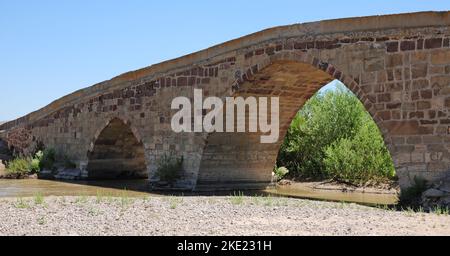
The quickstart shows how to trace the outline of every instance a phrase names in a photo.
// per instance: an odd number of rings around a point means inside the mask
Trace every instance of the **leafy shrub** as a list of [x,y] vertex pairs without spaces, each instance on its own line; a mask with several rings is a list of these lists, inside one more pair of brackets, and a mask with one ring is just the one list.
[[54,149],[47,149],[43,151],[41,156],[40,159],[40,165],[39,163],[40,170],[44,170],[44,169],[48,170],[52,170],[54,169],[54,165],[56,161],[56,153]]
[[391,157],[384,143],[382,136],[370,115],[365,109],[356,96],[341,84],[336,89],[318,93],[307,102],[294,119],[283,143],[278,158],[277,165],[287,167],[290,171],[289,175],[305,179],[321,180],[330,178],[360,184],[373,179],[383,179],[395,177],[395,173]]
[[325,169],[327,176],[339,181],[350,183],[357,185],[362,185],[370,181],[374,181],[392,178],[396,175],[394,169],[389,153],[385,147],[381,135],[377,134],[377,128],[373,122],[365,122],[353,139],[342,138],[326,148],[324,161]]
[[31,172],[30,164],[31,160],[26,158],[16,158],[8,162],[6,172],[11,175],[20,176],[24,176],[30,174]]
[[33,173],[38,173],[40,170],[40,160],[36,158],[32,158],[34,159],[31,159],[30,166],[30,171],[35,172]]
[[328,177],[347,182],[352,179],[361,179],[361,170],[360,168],[364,163],[354,148],[352,142],[349,140],[344,138],[334,143],[326,149],[326,156],[324,159],[325,169]]
[[276,180],[279,181],[283,179],[289,172],[289,170],[285,167],[276,167],[274,171]]
[[37,173],[38,172],[41,170],[41,162],[44,154],[43,151],[37,151],[33,159],[31,159],[30,168],[32,171]]
[[157,169],[156,174],[159,178],[162,181],[167,182],[172,184],[173,183],[178,179],[180,178],[182,171],[183,161],[183,157],[179,158],[177,158],[172,154],[166,154],[161,157],[157,164],[158,168]]
[[21,177],[37,173],[39,173],[40,169],[40,165],[43,154],[40,150],[39,152],[37,152],[34,158],[30,158],[20,157],[16,158],[9,162],[8,161],[7,169],[7,173],[15,177]]

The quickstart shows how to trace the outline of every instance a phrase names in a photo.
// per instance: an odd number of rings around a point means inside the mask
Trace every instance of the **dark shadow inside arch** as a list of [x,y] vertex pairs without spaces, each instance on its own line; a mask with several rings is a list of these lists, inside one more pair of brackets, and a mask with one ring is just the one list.
[[0,138],[0,164],[1,164],[5,165],[7,161],[9,161],[12,157],[12,153],[9,147],[7,142]]
[[147,179],[148,175],[146,167],[143,143],[137,140],[129,126],[119,119],[113,119],[101,133],[95,142],[93,151],[88,153],[89,162],[87,168],[89,180],[96,179]]

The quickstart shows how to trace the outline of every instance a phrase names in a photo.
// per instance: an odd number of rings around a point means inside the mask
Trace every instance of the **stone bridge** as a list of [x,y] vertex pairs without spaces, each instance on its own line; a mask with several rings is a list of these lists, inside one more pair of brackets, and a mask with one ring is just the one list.
[[[450,12],[425,12],[419,13],[332,20],[272,28],[215,46],[202,51],[125,74],[68,95],[33,113],[0,126],[0,136],[15,151],[22,154],[30,154],[39,142],[74,160],[84,178],[125,177],[136,176],[154,179],[158,160],[166,153],[184,157],[184,173],[177,186],[191,189],[252,188],[264,187],[269,183],[280,145],[292,119],[305,102],[323,86],[336,78],[341,81],[360,99],[379,127],[394,161],[401,186],[408,187],[415,176],[421,176],[433,182],[450,179]],[[193,98],[193,88],[203,89],[204,96],[279,96],[281,113],[280,122],[280,140],[274,144],[260,144],[260,133],[174,133],[171,128],[171,117],[177,112],[170,109],[173,97],[182,96]]]

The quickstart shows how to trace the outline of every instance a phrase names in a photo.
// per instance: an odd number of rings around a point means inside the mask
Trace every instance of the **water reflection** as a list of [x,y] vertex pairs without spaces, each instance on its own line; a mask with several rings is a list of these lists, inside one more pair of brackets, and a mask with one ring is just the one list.
[[[127,196],[134,197],[149,195],[158,196],[165,193],[149,192],[150,185],[148,180],[119,180],[97,181],[80,181],[74,182],[39,180],[0,180],[0,197],[31,197],[37,194],[41,194],[45,196],[78,196],[82,195],[89,196],[95,196],[99,194],[114,196],[121,196],[126,190]],[[247,195],[262,195],[285,196],[307,199],[334,201],[342,202],[340,201],[368,204],[372,204],[389,205],[396,204],[398,199],[396,195],[392,194],[378,194],[356,193],[358,192],[348,193],[338,191],[316,190],[305,185],[297,184],[296,185],[269,189],[265,191],[254,191],[244,193]],[[229,192],[203,193],[183,193],[186,195],[229,195],[233,193]]]
[[60,181],[38,180],[0,180],[0,197],[29,197],[37,194],[41,194],[45,196],[77,196],[81,195],[90,196],[94,196],[99,193],[106,194],[113,196],[119,196],[126,190],[128,196],[139,196],[148,195],[149,182],[146,180],[119,180],[97,181],[80,181],[72,182]]
[[392,205],[397,204],[398,200],[398,196],[395,194],[377,194],[357,192],[344,192],[337,190],[320,190],[312,188],[311,187],[301,183],[296,184],[291,186],[285,186],[279,187],[272,189],[268,189],[267,192],[272,193],[276,195],[288,196],[297,198],[308,199],[342,202],[351,202],[372,205]]

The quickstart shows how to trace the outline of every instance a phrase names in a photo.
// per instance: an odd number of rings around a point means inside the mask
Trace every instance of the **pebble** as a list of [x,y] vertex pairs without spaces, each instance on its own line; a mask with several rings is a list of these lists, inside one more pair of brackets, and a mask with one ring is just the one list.
[[18,199],[5,199],[0,202],[1,221],[0,228],[2,235],[26,235],[30,236],[75,235],[103,236],[108,235],[161,235],[165,236],[182,235],[190,236],[207,235],[223,236],[310,235],[386,235],[393,236],[416,235],[450,235],[450,216],[444,215],[417,213],[408,214],[359,205],[342,205],[341,203],[319,202],[299,199],[273,198],[274,203],[281,199],[281,206],[274,208],[269,206],[252,204],[255,199],[246,197],[241,204],[233,204],[230,197],[216,197],[214,204],[208,203],[208,197],[177,197],[178,204],[174,208],[170,201],[161,197],[152,197],[148,199],[133,198],[130,205],[124,206],[120,203],[120,198],[110,201],[97,202],[96,197],[89,197],[86,202],[76,204],[77,197],[65,197],[66,203],[59,197],[46,197],[44,205],[35,205],[32,198],[24,199],[29,205],[28,209],[14,206]]

